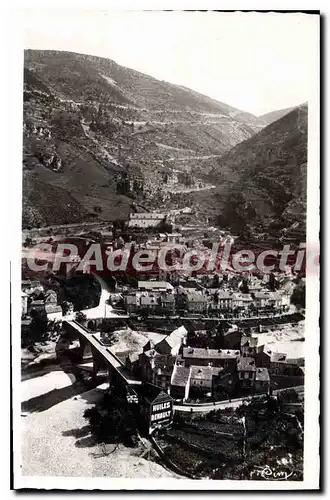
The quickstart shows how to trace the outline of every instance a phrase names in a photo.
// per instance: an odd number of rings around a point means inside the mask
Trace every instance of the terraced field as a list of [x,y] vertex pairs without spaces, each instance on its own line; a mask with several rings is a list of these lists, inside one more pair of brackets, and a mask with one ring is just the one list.
[[[230,415],[222,415],[219,411],[206,417],[180,416],[174,423],[173,427],[157,437],[157,442],[167,459],[189,477],[216,479],[258,479],[260,470],[267,465],[271,467],[277,467],[281,464],[285,463],[291,480],[302,480],[303,429],[300,416],[295,412],[290,412],[278,407],[273,409],[263,402],[250,405]],[[239,417],[245,414],[245,437],[243,421]]]

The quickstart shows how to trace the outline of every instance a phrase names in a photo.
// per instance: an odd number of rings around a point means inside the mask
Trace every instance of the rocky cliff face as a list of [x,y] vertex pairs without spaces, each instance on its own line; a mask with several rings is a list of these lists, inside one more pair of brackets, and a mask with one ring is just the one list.
[[[185,88],[166,83],[121,66],[110,60],[78,54],[53,51],[29,51],[25,51],[24,91],[24,147],[23,156],[24,184],[23,225],[30,226],[70,222],[80,217],[85,220],[92,218],[111,219],[127,215],[131,210],[132,201],[151,207],[170,202],[174,183],[187,189],[187,176],[191,187],[204,186],[210,173],[216,169],[218,158],[237,144],[252,137],[264,125],[253,116]],[[40,189],[48,193],[48,198],[57,198],[58,210],[52,213],[45,204],[45,198]],[[40,190],[40,197],[34,194]]]

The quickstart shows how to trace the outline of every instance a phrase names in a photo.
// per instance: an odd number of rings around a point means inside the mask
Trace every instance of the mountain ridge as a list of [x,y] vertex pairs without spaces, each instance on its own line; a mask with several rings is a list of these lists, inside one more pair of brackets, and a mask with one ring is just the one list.
[[[151,84],[156,83],[158,92],[163,85],[176,90],[181,89],[197,99],[200,99],[205,102],[198,103],[201,107],[205,106],[204,111],[208,111],[208,107],[212,106],[222,111],[238,111],[250,116],[254,119],[259,119],[255,115],[251,114],[229,105],[182,85],[178,85],[157,79],[157,78],[143,73],[137,70],[125,67],[112,60],[107,58],[74,52],[51,50],[39,50],[25,49],[25,65],[33,64],[35,65],[42,64],[40,61],[47,56],[61,57],[73,57],[78,63],[82,61],[88,61],[94,63],[98,63],[102,65],[103,69],[114,72],[117,76],[121,70],[124,74],[129,73],[130,78],[141,78],[144,80],[148,80]],[[132,81],[134,89],[138,85],[138,81]],[[34,61],[36,56],[39,61]]]
[[307,133],[308,111],[307,104],[302,104],[269,125],[253,136],[237,145],[219,159],[218,164],[212,173],[214,182],[222,183],[222,191],[226,190],[223,196],[219,221],[221,225],[228,226],[237,231],[243,231],[249,226],[259,226],[261,231],[267,231],[274,226],[274,230],[281,229],[297,222],[303,234],[305,230],[307,175]]
[[292,111],[296,108],[302,106],[307,105],[306,101],[305,103],[300,104],[296,106],[293,106],[286,108],[275,110],[268,112],[259,116],[258,115],[258,119],[264,122],[265,126],[269,125],[275,121],[276,121],[286,115]]
[[[63,51],[42,51],[26,50],[24,65],[24,109],[23,195],[27,197],[22,207],[33,206],[34,210],[23,210],[23,226],[50,224],[70,222],[70,205],[75,206],[82,219],[96,218],[107,219],[126,216],[131,210],[131,203],[141,203],[151,210],[155,205],[164,208],[171,203],[173,184],[178,183],[183,188],[192,187],[196,189],[205,182],[218,157],[260,129],[255,117],[195,91],[158,80],[104,58]],[[35,182],[59,188],[58,194],[66,191],[61,209],[54,216],[35,195],[32,200],[29,193],[36,191],[30,186]],[[29,189],[24,188],[28,178]]]

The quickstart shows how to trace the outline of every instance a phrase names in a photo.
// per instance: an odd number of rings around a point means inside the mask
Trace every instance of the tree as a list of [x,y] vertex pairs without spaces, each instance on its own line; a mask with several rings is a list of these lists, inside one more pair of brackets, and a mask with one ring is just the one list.
[[41,314],[36,311],[32,310],[30,314],[33,319],[30,326],[28,334],[28,338],[21,340],[26,343],[30,343],[34,344],[35,342],[39,342],[45,339],[47,331],[47,327],[48,323],[47,320],[47,316]]
[[240,288],[240,291],[244,294],[249,294],[249,290],[247,278],[243,278],[243,280],[242,284]]
[[32,239],[30,237],[26,237],[24,244],[24,247],[31,246],[32,244]]
[[64,315],[66,315],[70,309],[70,302],[66,301],[65,301],[61,304],[62,310]]
[[96,329],[96,324],[94,320],[89,320],[87,326],[88,329],[92,331],[95,331]]
[[271,291],[276,291],[278,288],[278,283],[273,272],[271,272],[269,278],[269,287]]
[[161,232],[162,233],[172,233],[172,224],[171,224],[165,219],[159,223],[157,227],[157,231]]
[[289,388],[289,389],[283,391],[279,393],[278,398],[279,403],[281,404],[286,403],[298,403],[299,401],[299,396],[297,392],[293,389]]
[[62,332],[62,326],[60,322],[53,320],[52,321],[48,321],[47,326],[47,335],[53,336],[57,336],[61,334]]
[[213,278],[213,282],[212,285],[214,288],[218,288],[220,285],[220,278],[218,274],[215,274]]
[[116,393],[114,388],[111,394],[106,393],[101,401],[95,407],[87,409],[84,413],[84,417],[89,421],[92,431],[98,442],[117,442],[121,441],[128,445],[135,445],[134,437],[136,433],[138,425],[136,417],[136,413],[133,406],[128,403],[125,397],[120,393]]
[[300,284],[296,285],[291,296],[291,303],[295,305],[298,308],[305,308],[305,284],[306,283],[302,282]]
[[80,311],[78,312],[77,312],[75,316],[75,320],[80,323],[82,323],[86,322],[87,318],[86,314]]
[[105,319],[103,319],[100,325],[100,329],[101,333],[108,333],[106,334],[112,333],[115,331],[116,327],[111,321],[111,323]]

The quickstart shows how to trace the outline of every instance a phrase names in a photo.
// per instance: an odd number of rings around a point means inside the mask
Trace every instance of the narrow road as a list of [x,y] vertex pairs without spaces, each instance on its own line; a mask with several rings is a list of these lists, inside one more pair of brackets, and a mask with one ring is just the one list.
[[89,125],[86,124],[84,119],[83,118],[80,122],[86,137],[93,141],[103,154],[106,159],[110,162],[122,168],[124,168],[117,160],[116,158],[109,154],[109,153],[106,149],[102,147],[97,139],[91,134]]
[[[101,288],[101,292],[100,299],[98,306],[90,309],[86,309],[81,311],[86,315],[87,319],[94,319],[102,317],[105,318],[115,318],[115,317],[123,319],[130,317],[127,315],[119,315],[113,311],[113,307],[109,303],[109,293],[110,291],[105,281],[99,276],[95,273],[92,272],[93,277],[99,282]],[[72,319],[71,316],[66,316],[65,319]]]
[[[264,319],[271,320],[275,318],[285,318],[286,316],[290,317],[293,313],[284,313],[282,314],[275,314],[271,316],[269,315],[250,316],[246,317],[237,317],[233,316],[229,317],[224,317],[200,316],[199,315],[193,316],[179,316],[175,315],[173,316],[155,315],[149,314],[148,317],[149,321],[151,319],[159,320],[161,319],[174,320],[184,320],[207,321],[226,321],[235,323],[236,322],[242,322],[252,320],[262,320]],[[290,318],[288,322],[291,323],[294,321]]]
[[[111,225],[113,221],[109,221],[103,220],[105,221],[89,222],[82,222],[66,224],[58,225],[43,226],[39,228],[23,229],[23,235],[27,236],[31,233],[40,232],[44,232],[50,229],[52,230],[61,229],[69,229],[78,227],[95,228],[101,226]],[[51,236],[54,237],[53,233]]]
[[207,159],[216,158],[223,156],[222,154],[213,154],[209,155],[192,156],[178,157],[172,157],[167,160],[174,161],[186,161],[198,159],[199,160]]
[[[192,405],[174,404],[174,411],[182,412],[195,413],[207,413],[214,410],[229,408],[236,408],[243,404],[244,401],[248,401],[252,399],[252,396],[247,396],[247,397],[228,400],[208,404],[198,405]],[[262,397],[258,395],[253,397]]]
[[199,188],[193,188],[171,189],[167,189],[167,191],[173,194],[188,193],[202,191],[214,189],[217,187],[214,185],[208,185],[210,186],[206,186]]
[[[253,399],[264,397],[264,393],[259,395],[254,395],[228,400],[208,404],[192,405],[174,404],[174,411],[182,412],[199,413],[207,413],[214,410],[229,408],[237,408],[245,402],[251,401]],[[294,389],[298,393],[304,393],[304,386],[298,386],[294,387],[285,388],[273,391],[272,395],[276,395],[286,390],[290,389]]]

